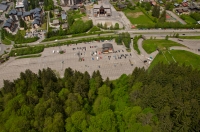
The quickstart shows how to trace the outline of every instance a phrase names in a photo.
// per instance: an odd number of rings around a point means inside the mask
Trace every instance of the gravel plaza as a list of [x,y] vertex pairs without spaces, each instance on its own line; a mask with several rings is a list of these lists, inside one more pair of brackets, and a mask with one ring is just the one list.
[[[70,67],[75,70],[82,72],[88,71],[91,76],[94,70],[99,70],[103,78],[109,77],[110,80],[116,79],[123,74],[131,74],[135,67],[143,67],[144,65],[143,61],[138,58],[134,51],[128,53],[123,45],[118,45],[112,40],[110,41],[98,42],[97,41],[85,43],[82,43],[57,47],[45,48],[43,52],[41,57],[33,58],[15,59],[11,58],[11,59],[0,66],[0,87],[4,86],[3,85],[3,80],[12,80],[18,78],[21,72],[24,72],[27,68],[34,72],[38,74],[38,70],[49,67],[53,70],[59,72],[60,77],[63,77],[65,69],[66,68]],[[114,53],[104,54],[98,52],[102,47],[103,43],[109,43],[113,44]],[[62,49],[65,53],[61,54],[58,52]],[[130,64],[133,63],[133,65]]]

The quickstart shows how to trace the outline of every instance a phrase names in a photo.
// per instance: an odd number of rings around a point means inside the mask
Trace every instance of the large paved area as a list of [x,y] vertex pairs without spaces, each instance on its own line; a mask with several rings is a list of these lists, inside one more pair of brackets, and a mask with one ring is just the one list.
[[[82,71],[80,72],[88,71],[90,75],[92,72],[96,70],[100,70],[101,73],[103,78],[109,77],[110,79],[114,79],[118,78],[122,74],[128,74],[132,73],[133,69],[136,67],[143,67],[144,65],[143,61],[139,59],[137,55],[132,52],[128,52],[126,51],[124,46],[122,45],[116,45],[114,41],[114,40],[110,42],[97,42],[83,43],[75,45],[64,46],[58,47],[46,48],[42,54],[42,56],[37,58],[33,58],[19,59],[15,60],[12,58],[8,61],[0,66],[0,87],[4,86],[3,85],[3,80],[12,80],[18,78],[20,74],[20,72],[24,72],[27,69],[29,69],[36,73],[37,73],[39,69],[41,69],[49,67],[59,72],[61,77],[63,76],[65,68],[70,67],[75,70]],[[114,47],[114,50],[117,51],[116,53],[91,55],[93,51],[94,52],[101,48],[103,43],[112,43]],[[56,52],[61,49],[66,51],[63,55]],[[85,60],[83,61],[79,61],[79,58],[83,58]],[[135,65],[131,66],[130,62],[131,60],[134,64]],[[102,59],[97,60],[97,57]],[[77,55],[79,52],[80,56]],[[54,51],[55,53],[52,52]]]

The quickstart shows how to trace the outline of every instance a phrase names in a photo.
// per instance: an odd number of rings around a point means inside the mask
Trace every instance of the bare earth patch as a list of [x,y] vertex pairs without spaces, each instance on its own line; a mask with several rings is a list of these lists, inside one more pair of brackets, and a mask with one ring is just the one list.
[[143,13],[141,12],[137,12],[135,13],[127,13],[127,16],[135,18],[137,18],[141,15],[143,15]]
[[88,21],[89,20],[88,16],[83,16],[82,19],[84,22]]

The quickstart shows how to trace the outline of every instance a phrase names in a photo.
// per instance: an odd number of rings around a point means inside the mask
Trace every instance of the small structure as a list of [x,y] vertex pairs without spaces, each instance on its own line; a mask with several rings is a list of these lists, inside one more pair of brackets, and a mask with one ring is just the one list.
[[93,13],[95,17],[100,16],[111,16],[112,14],[110,5],[103,5],[105,4],[101,5],[94,4],[93,7]]
[[184,12],[183,11],[182,9],[176,9],[177,14],[180,15]]
[[6,1],[2,1],[1,4],[7,5],[8,2]]
[[151,1],[151,5],[154,6],[156,6],[157,5],[156,1]]
[[59,14],[59,9],[54,9],[54,13],[57,17]]
[[54,19],[52,25],[55,26],[59,25],[59,20],[57,18],[55,21]]
[[105,53],[103,54],[108,53],[113,53],[114,52],[113,45],[110,43],[106,43],[102,45],[102,53]]
[[179,7],[179,4],[178,3],[174,3],[175,8],[176,7]]
[[66,15],[65,11],[61,11],[61,18],[62,20],[66,20],[67,19],[67,15]]
[[70,10],[77,10],[79,7],[75,5],[71,6]]
[[123,9],[126,8],[126,5],[119,3],[117,4],[119,9]]
[[67,29],[68,28],[68,24],[67,23],[63,23],[65,24],[62,24],[62,29]]
[[28,10],[28,0],[17,0],[16,3],[15,9],[19,10],[17,11],[22,11],[23,12]]

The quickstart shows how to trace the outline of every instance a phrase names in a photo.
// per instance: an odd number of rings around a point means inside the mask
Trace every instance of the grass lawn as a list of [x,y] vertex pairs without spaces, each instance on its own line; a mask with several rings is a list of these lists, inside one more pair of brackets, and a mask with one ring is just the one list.
[[26,32],[25,30],[20,30],[20,33],[23,35],[21,36],[25,36]]
[[196,20],[195,20],[188,15],[181,15],[181,18],[188,24],[196,24],[197,23]]
[[42,24],[40,28],[41,29],[46,30],[47,28],[47,23],[46,22]]
[[134,10],[127,9],[123,10],[123,11],[132,24],[154,24],[154,22],[150,19],[138,8],[137,8]]
[[200,39],[200,36],[179,36],[179,38],[184,39]]
[[184,46],[180,44],[170,40],[158,39],[147,39],[149,40],[144,40],[143,43],[143,49],[149,54],[157,50],[158,47],[160,49],[158,50],[163,50],[168,48],[172,46]]
[[[184,64],[188,66],[190,66],[191,64],[192,67],[197,69],[200,70],[200,56],[195,54],[188,51],[180,50],[171,50],[168,52],[169,51],[164,51],[162,55],[162,53],[160,53],[155,57],[150,66],[148,70],[148,71],[152,71],[151,70],[157,63],[162,62],[165,64],[167,64],[171,63],[176,61],[177,62],[180,64]],[[172,57],[173,55],[174,59]],[[164,56],[165,54],[165,58]],[[167,61],[166,59],[167,57]],[[174,60],[175,58],[175,61]]]
[[8,45],[12,44],[11,43],[11,41],[5,38],[4,40],[1,40],[3,44]]
[[74,11],[73,16],[74,19],[78,19],[84,16],[86,16],[86,14],[83,14],[79,11]]

